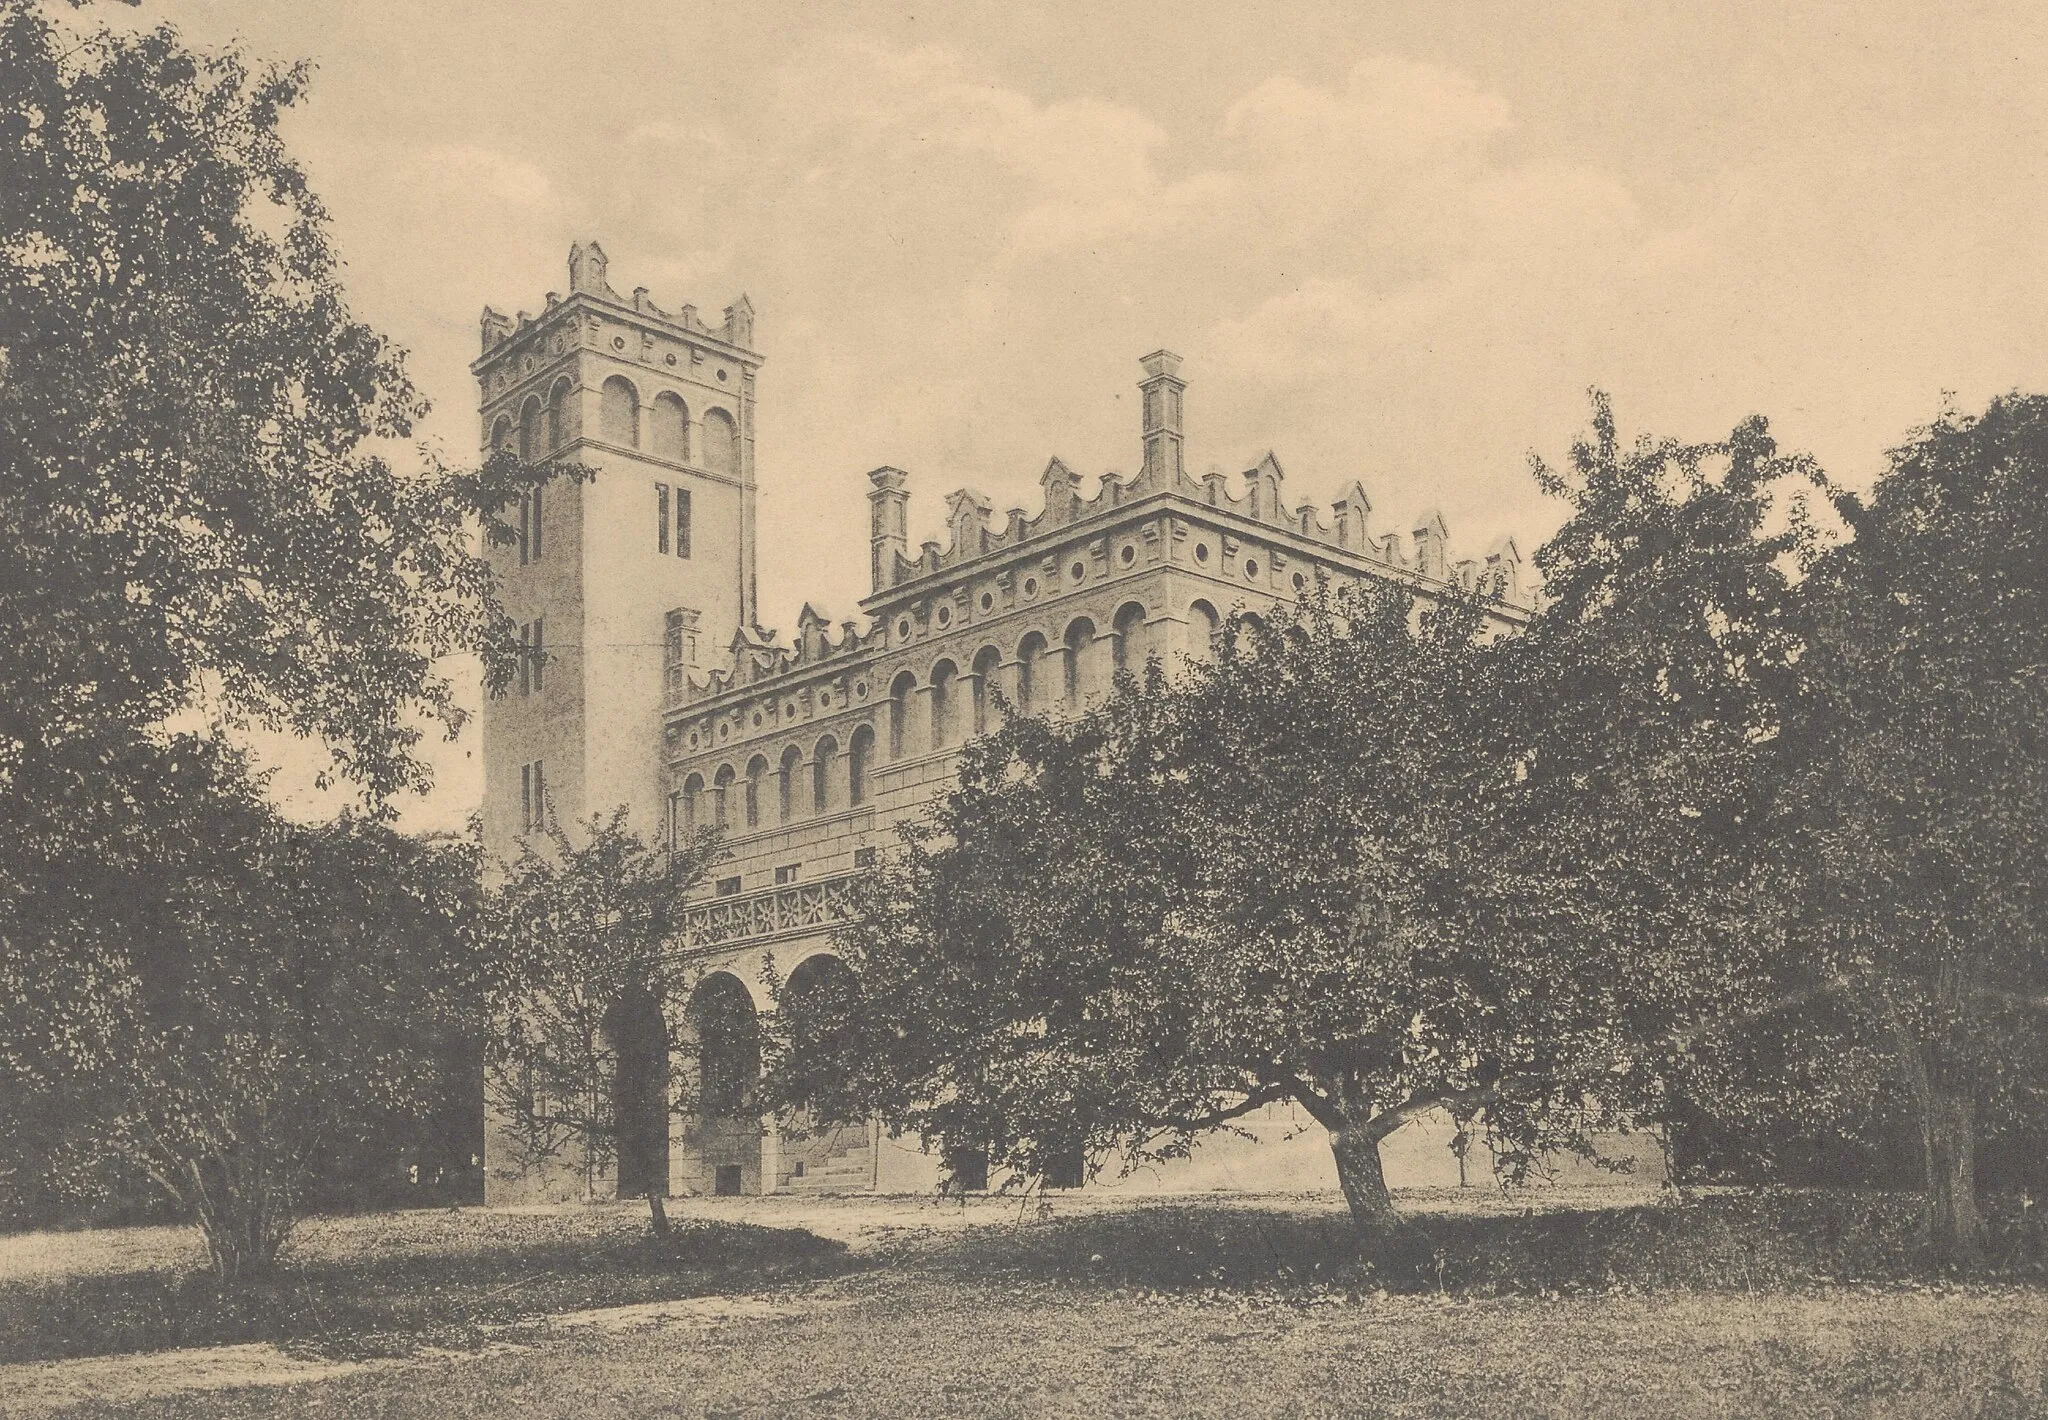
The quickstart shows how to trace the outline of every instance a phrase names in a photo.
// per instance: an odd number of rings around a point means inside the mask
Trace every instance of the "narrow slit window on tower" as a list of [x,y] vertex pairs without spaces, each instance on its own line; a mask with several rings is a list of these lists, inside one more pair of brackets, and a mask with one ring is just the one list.
[[530,492],[529,501],[531,525],[530,544],[532,562],[541,560],[543,547],[542,528],[542,488],[537,486]]
[[686,559],[691,558],[691,532],[692,512],[690,491],[678,486],[675,491],[675,519],[674,528],[675,556]]
[[655,483],[657,510],[657,553],[666,554],[669,550],[669,486],[663,483]]
[[543,761],[537,760],[521,766],[522,810],[522,833],[539,832],[546,824],[546,786]]
[[546,656],[544,641],[544,618],[536,618],[532,625],[531,655],[532,659],[532,689],[536,694],[544,690],[544,675]]
[[532,623],[522,623],[519,628],[520,644],[518,679],[519,694],[523,696],[531,694],[533,688],[532,679],[533,664],[532,651]]
[[518,561],[521,566],[527,565],[531,559],[530,552],[530,492],[519,494],[518,507]]

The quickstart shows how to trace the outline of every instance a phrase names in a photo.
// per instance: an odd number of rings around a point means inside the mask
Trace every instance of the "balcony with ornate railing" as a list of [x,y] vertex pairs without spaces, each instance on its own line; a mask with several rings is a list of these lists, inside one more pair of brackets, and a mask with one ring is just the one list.
[[688,953],[739,946],[763,944],[827,931],[850,917],[849,901],[853,875],[848,875],[777,887],[745,895],[707,899],[685,905],[677,946]]

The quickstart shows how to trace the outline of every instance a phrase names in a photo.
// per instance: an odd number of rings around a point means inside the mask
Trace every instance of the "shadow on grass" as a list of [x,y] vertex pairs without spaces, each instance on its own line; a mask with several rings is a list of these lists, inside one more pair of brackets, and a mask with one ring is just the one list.
[[159,1270],[88,1276],[0,1289],[0,1363],[271,1340],[297,1352],[352,1358],[403,1354],[424,1344],[473,1349],[484,1342],[486,1329],[550,1313],[745,1291],[847,1272],[857,1266],[842,1243],[803,1230],[679,1218],[669,1239],[656,1241],[641,1223],[637,1231],[494,1227],[487,1218],[471,1237],[413,1246],[402,1223],[386,1236],[365,1235],[353,1256],[286,1257],[276,1274],[237,1293],[223,1294],[208,1273]]
[[[1364,1246],[1347,1218],[1202,1202],[1162,1203],[1024,1228],[979,1230],[934,1263],[967,1279],[1076,1284],[1177,1293],[1258,1293],[1303,1299],[1325,1294],[1442,1292],[1470,1296],[1531,1296],[1687,1290],[1746,1291],[1847,1283],[1902,1284],[1945,1280],[1916,1245],[1916,1198],[1899,1194],[1790,1192],[1715,1196],[1686,1203],[1487,1215],[1420,1214],[1399,1233]],[[2048,1286],[2048,1232],[2034,1211],[2010,1201],[1993,1206],[1987,1265],[1969,1281]]]

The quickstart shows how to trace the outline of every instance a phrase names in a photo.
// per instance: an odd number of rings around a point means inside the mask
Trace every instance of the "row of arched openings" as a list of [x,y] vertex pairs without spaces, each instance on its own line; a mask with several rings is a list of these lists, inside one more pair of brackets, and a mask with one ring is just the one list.
[[[625,992],[606,1015],[604,1029],[614,1057],[613,1101],[617,1140],[618,1193],[622,1197],[640,1197],[668,1186],[671,1124],[675,1112],[670,1037],[661,1003],[643,987]],[[686,1008],[686,1067],[695,1070],[695,1088],[687,1095],[698,1125],[752,1124],[750,1095],[762,1072],[762,1023],[751,992],[734,974],[721,971],[706,976],[693,991]],[[852,1029],[858,988],[846,964],[832,953],[816,953],[796,966],[780,993],[777,1007],[796,1035],[821,1038]]]
[[[788,744],[776,759],[756,753],[743,769],[722,765],[709,779],[692,772],[671,807],[676,828],[686,831],[703,825],[756,830],[867,803],[876,750],[876,731],[865,723],[854,730],[842,760],[840,740],[829,734],[816,741],[807,757],[801,747]],[[1153,648],[1145,607],[1129,601],[1116,611],[1109,636],[1100,636],[1091,617],[1073,618],[1055,648],[1042,632],[1030,631],[1017,645],[1008,695],[1016,712],[1029,715],[1058,703],[1075,704],[1107,685],[1109,677],[1122,670],[1140,671]],[[999,647],[986,644],[974,655],[965,674],[951,657],[937,661],[922,686],[913,670],[902,670],[890,685],[884,714],[889,762],[961,743],[995,729],[994,691],[1006,662]],[[1198,600],[1189,609],[1192,644],[1213,646],[1223,621],[1210,602]]]
[[[607,377],[600,389],[598,434],[601,441],[629,448],[647,447],[656,457],[680,463],[691,463],[694,427],[701,431],[702,467],[714,473],[737,477],[740,466],[739,430],[730,412],[716,406],[705,411],[700,425],[693,426],[687,403],[673,391],[661,391],[649,405],[644,405],[634,384],[622,375]],[[494,450],[516,449],[523,460],[536,461],[566,446],[577,435],[577,417],[570,380],[565,375],[554,382],[545,400],[534,394],[522,404],[516,424],[509,416],[501,416],[493,429],[491,444]]]

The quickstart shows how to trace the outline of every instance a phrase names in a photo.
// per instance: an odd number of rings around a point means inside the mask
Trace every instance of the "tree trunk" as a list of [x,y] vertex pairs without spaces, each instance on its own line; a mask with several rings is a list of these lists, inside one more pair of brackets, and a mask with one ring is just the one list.
[[661,1189],[658,1185],[650,1184],[647,1194],[650,1211],[650,1219],[653,1236],[658,1239],[665,1239],[670,1236],[671,1226],[666,1213]]
[[1400,1229],[1400,1219],[1394,1208],[1384,1179],[1377,1137],[1365,1122],[1346,1123],[1329,1131],[1339,1179],[1355,1226],[1366,1237],[1382,1236]]
[[1976,1106],[1972,1096],[1931,1085],[1921,1101],[1920,1120],[1925,1175],[1924,1232],[1929,1247],[1943,1260],[1966,1267],[1980,1263],[1983,1255],[1983,1223],[1977,1207],[1974,1157]]

